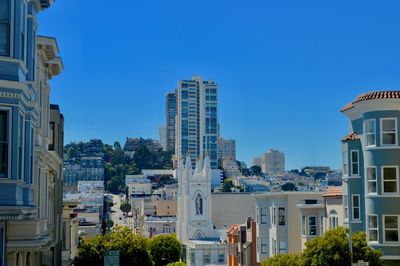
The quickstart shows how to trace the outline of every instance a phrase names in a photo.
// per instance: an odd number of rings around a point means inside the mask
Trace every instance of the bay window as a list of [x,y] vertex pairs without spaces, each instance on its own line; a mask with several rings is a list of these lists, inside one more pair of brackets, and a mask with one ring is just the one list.
[[383,190],[383,193],[397,193],[398,191],[398,180],[397,167],[382,167]]
[[383,216],[384,230],[384,241],[387,242],[399,242],[399,216],[391,216],[387,215],[389,216]]
[[10,0],[0,0],[0,56],[10,56],[10,27],[10,10],[11,4]]
[[375,146],[376,144],[376,130],[375,119],[365,120],[365,134],[366,140],[365,138],[366,144],[366,146]]
[[8,164],[9,156],[8,152],[9,148],[9,138],[8,134],[9,130],[9,122],[8,111],[0,110],[0,178],[4,178],[8,177]]
[[381,145],[397,145],[397,119],[393,118],[382,118],[381,121]]
[[376,215],[368,215],[368,240],[369,242],[378,241],[378,220]]
[[376,171],[376,167],[368,167],[366,168],[367,180],[367,192],[370,193],[377,193],[377,180]]

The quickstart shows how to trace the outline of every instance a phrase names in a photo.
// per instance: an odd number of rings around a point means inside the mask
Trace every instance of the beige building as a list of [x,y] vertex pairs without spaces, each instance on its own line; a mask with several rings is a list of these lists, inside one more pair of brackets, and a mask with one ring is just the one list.
[[323,195],[325,202],[325,216],[324,223],[323,227],[327,230],[331,229],[335,229],[340,226],[344,226],[344,213],[343,196],[342,187],[328,187],[327,191]]
[[176,216],[177,214],[177,200],[157,200],[156,203],[156,216],[160,217],[171,216]]
[[274,193],[266,193],[254,194],[256,203],[257,243],[257,261],[261,262],[268,258],[277,254],[300,254],[304,247],[305,242],[313,238],[322,234],[325,228],[323,228],[325,216],[324,200],[322,192],[276,192]]
[[62,265],[64,266],[71,265],[73,259],[77,254],[77,250],[79,242],[78,231],[78,222],[76,218],[78,214],[73,212],[73,209],[77,207],[78,203],[75,201],[63,201],[62,224]]
[[285,172],[285,157],[283,153],[277,150],[271,149],[259,157],[254,159],[253,161],[253,165],[260,166],[263,173],[270,175],[277,175],[281,174]]

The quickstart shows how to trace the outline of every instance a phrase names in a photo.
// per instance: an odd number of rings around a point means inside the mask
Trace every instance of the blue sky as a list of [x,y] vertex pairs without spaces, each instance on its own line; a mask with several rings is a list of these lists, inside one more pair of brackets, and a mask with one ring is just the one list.
[[227,0],[135,1],[129,0],[105,1],[57,0],[53,7],[39,15],[39,34],[57,37],[65,68],[63,74],[52,80],[52,102],[59,104],[65,116],[65,142],[100,138],[108,144],[118,140],[124,143],[126,136],[158,138],[158,128],[165,120],[165,93],[174,89],[179,79],[191,78],[195,73],[219,83],[219,114],[222,136],[237,139],[237,158],[250,163],[253,157],[272,147],[283,151],[286,155],[288,169],[299,168],[306,165],[328,165],[335,168],[340,168],[341,154],[340,138],[348,132],[348,121],[338,110],[361,92],[400,88],[400,1],[396,0],[290,0]]

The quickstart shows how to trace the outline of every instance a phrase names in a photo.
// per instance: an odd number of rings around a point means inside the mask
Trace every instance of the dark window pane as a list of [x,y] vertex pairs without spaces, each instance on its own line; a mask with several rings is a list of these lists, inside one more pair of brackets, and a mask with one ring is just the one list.
[[10,38],[9,33],[10,35],[9,25],[8,23],[4,23],[0,22],[0,56],[9,56],[9,52],[10,44],[9,46]]

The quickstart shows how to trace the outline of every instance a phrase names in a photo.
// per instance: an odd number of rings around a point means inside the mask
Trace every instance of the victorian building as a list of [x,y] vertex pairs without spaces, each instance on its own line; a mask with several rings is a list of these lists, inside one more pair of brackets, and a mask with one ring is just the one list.
[[353,232],[366,231],[368,244],[374,248],[382,250],[385,265],[400,265],[400,183],[399,178],[400,156],[399,136],[400,102],[400,91],[381,91],[367,93],[360,95],[352,102],[347,105],[341,110],[350,120],[350,134],[342,139],[343,163],[344,194],[345,218],[344,223],[351,228]]
[[37,14],[49,7],[54,2],[47,0],[0,0],[0,265],[61,265],[61,221],[62,159],[63,118],[56,106],[50,108],[49,98],[50,92],[49,81],[63,70],[62,60],[58,57],[59,50],[55,38],[37,36]]

